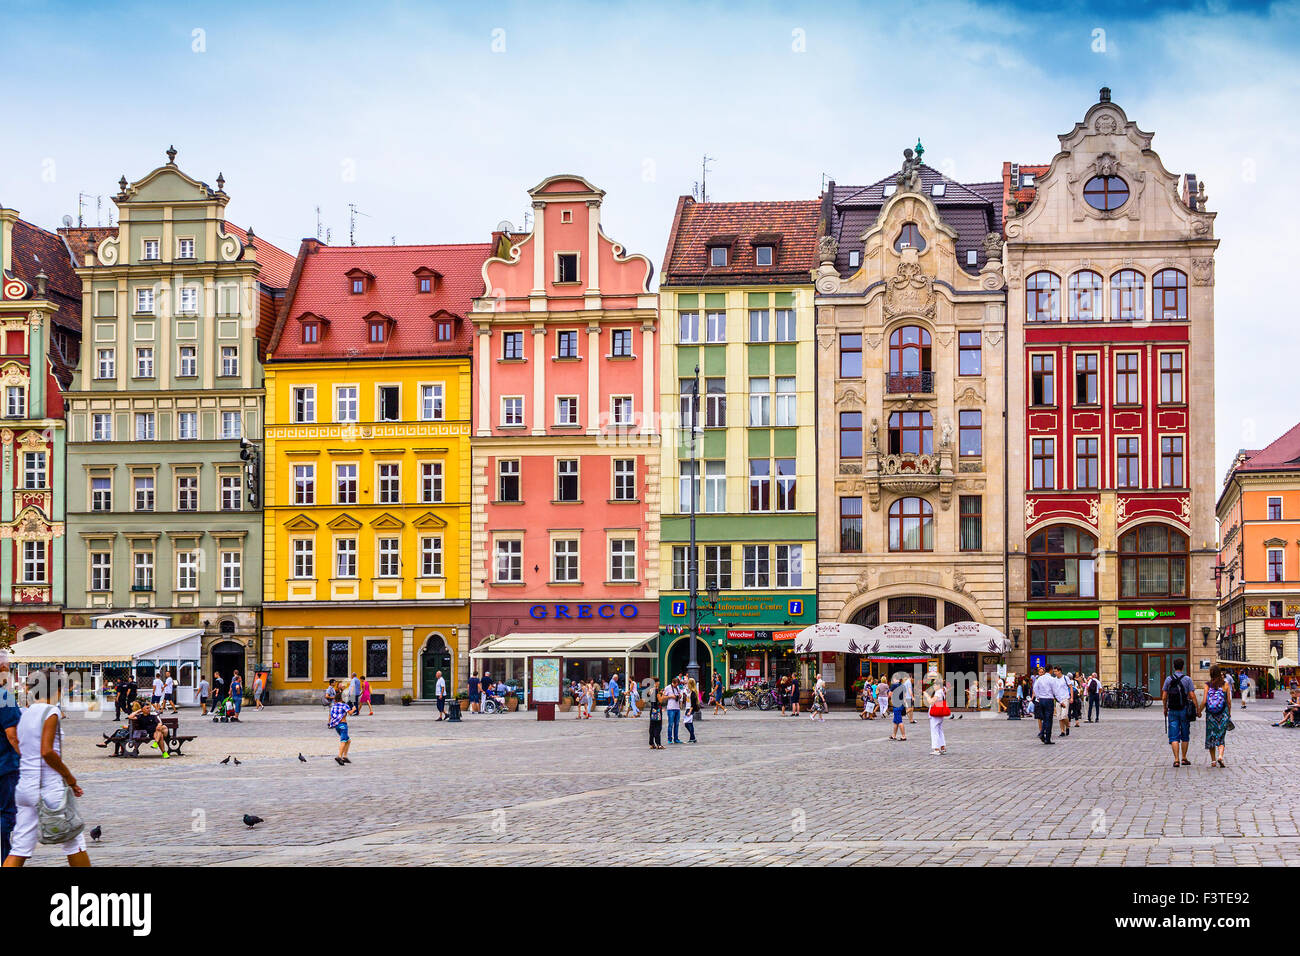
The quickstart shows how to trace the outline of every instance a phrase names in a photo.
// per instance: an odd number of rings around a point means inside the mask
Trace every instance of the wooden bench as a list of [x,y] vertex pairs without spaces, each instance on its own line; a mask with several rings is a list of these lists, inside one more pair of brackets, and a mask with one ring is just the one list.
[[[139,757],[141,747],[148,749],[153,739],[152,733],[140,730],[131,730],[126,738],[115,739],[109,735],[105,735],[105,740],[113,742],[114,747],[113,756]],[[195,739],[197,735],[180,735],[178,731],[179,725],[179,717],[164,717],[160,719],[165,732],[164,740],[169,756],[183,756],[183,747]]]

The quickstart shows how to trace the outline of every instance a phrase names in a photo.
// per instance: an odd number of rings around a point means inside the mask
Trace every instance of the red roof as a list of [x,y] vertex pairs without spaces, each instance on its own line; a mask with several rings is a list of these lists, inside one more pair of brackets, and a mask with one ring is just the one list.
[[1237,454],[1246,457],[1245,461],[1235,466],[1234,471],[1241,472],[1279,470],[1292,470],[1300,467],[1300,424],[1297,424],[1273,442],[1261,450],[1243,450]]
[[54,318],[57,323],[71,331],[80,332],[81,282],[75,273],[69,248],[57,233],[47,231],[19,218],[14,223],[12,235],[13,247],[12,265],[14,274],[25,280],[34,293],[37,273],[44,272],[48,279],[47,288],[51,299],[58,302],[60,307]]
[[[259,282],[275,289],[287,289],[295,261],[294,256],[272,244],[263,237],[254,235],[253,243],[256,248],[259,267]],[[226,220],[221,228],[228,235],[233,235],[247,245],[248,235],[246,230]]]
[[[473,348],[473,329],[469,317],[473,299],[483,292],[482,266],[494,249],[490,243],[436,245],[329,247],[312,240],[304,240],[268,351],[272,360],[470,355]],[[302,343],[302,318],[309,314],[324,320],[317,343]],[[371,343],[368,317],[375,313],[391,320],[383,343]],[[455,323],[452,341],[440,342],[435,339],[435,318],[452,318]],[[418,293],[417,270],[430,269],[441,275],[429,293]],[[349,272],[359,270],[372,276],[362,294],[353,294]]]
[[[817,240],[820,206],[819,200],[755,202],[700,203],[684,195],[679,201],[665,257],[661,285],[811,282],[811,272],[817,265]],[[759,266],[756,262],[756,246],[769,244],[776,246],[773,266]],[[714,245],[726,245],[729,249],[726,266],[710,266],[709,248]]]

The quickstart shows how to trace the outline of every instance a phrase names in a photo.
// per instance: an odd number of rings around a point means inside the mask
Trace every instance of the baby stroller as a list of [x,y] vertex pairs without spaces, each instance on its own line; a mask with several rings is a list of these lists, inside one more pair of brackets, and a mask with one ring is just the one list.
[[620,691],[616,700],[606,707],[604,714],[607,718],[612,716],[619,717],[624,717],[626,713],[626,706],[627,698],[625,692]]
[[217,723],[240,722],[235,706],[235,702],[232,696],[227,696],[216,704],[212,712],[212,722]]

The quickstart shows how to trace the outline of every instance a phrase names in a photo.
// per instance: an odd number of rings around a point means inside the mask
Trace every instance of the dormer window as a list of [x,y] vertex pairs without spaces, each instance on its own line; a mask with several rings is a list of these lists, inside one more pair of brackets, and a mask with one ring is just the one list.
[[373,344],[378,344],[386,342],[387,322],[381,319],[369,320],[368,326],[369,328],[369,342]]
[[861,263],[861,250],[850,250],[848,254],[848,266],[855,269],[860,267]]
[[320,335],[320,326],[319,322],[313,321],[303,322],[301,327],[302,331],[302,344],[318,344]]
[[760,245],[755,247],[755,255],[756,265],[761,266],[772,266],[774,259],[774,247],[770,245]]
[[931,192],[933,197],[943,197],[946,192],[946,183],[937,183],[932,186]]
[[896,191],[897,186],[896,183],[888,183],[883,186],[883,196],[886,197],[892,196]]
[[413,272],[417,282],[417,292],[423,294],[431,293],[437,286],[438,282],[441,278],[441,274],[431,268],[425,267],[420,267]]
[[346,273],[349,283],[351,294],[358,295],[364,294],[369,291],[374,281],[374,277],[371,273],[359,268],[355,268],[350,270]]
[[453,319],[438,319],[435,324],[436,338],[437,342],[448,342],[452,341],[454,337],[455,323]]
[[579,281],[578,256],[576,252],[556,253],[556,283],[575,283]]
[[1022,188],[1033,187],[1036,185],[1036,174],[1021,173],[1020,184]]
[[714,246],[709,249],[709,263],[711,267],[725,267],[728,263],[728,248],[725,246]]

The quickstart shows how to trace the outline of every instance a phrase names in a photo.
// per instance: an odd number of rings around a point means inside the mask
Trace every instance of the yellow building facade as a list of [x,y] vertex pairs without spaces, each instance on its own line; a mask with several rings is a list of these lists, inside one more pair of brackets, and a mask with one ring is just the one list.
[[[363,248],[305,250],[306,265],[279,321],[266,367],[264,643],[270,658],[272,700],[290,702],[318,700],[330,680],[361,676],[390,703],[397,697],[433,698],[438,671],[450,692],[466,682],[461,648],[468,650],[471,383],[469,335],[460,315],[410,295],[415,304],[394,309],[393,292],[427,288],[418,271],[383,261],[355,263]],[[431,252],[427,255],[434,285],[446,282]],[[347,290],[332,303],[321,291]],[[434,251],[442,247],[394,247]]]

